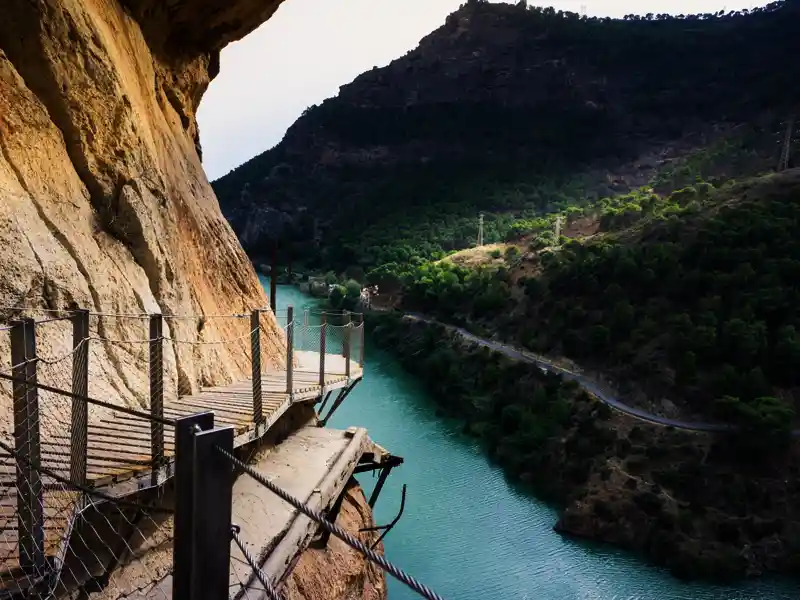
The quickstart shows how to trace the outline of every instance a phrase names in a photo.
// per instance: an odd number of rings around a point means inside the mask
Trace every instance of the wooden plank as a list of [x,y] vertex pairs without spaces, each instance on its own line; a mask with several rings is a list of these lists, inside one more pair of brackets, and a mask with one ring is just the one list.
[[[89,436],[89,447],[90,451],[101,451],[105,449],[114,450],[137,451],[142,448],[146,453],[150,451],[149,439],[142,437],[121,437],[111,432],[106,433],[98,433]],[[52,441],[60,445],[69,444],[69,437],[61,435],[52,438]],[[174,441],[164,442],[167,447],[174,448]]]
[[[140,430],[134,428],[130,428],[127,422],[123,424],[114,422],[101,421],[99,424],[92,424],[89,433],[90,437],[95,436],[112,437],[119,436],[120,439],[124,438],[137,440],[143,437],[149,442],[150,438],[148,426]],[[174,443],[174,430],[171,428],[165,428],[165,438],[167,438],[169,443]]]
[[[132,470],[139,470],[136,465],[110,465],[97,462],[90,457],[88,463],[89,478],[93,480],[102,478],[108,476],[120,476],[125,474],[130,471],[132,477]],[[65,457],[53,456],[43,460],[43,467],[53,472],[60,477],[68,479],[70,474],[70,468],[69,459]],[[15,465],[1,465],[0,468],[8,469],[8,475],[15,469]],[[47,474],[43,476],[47,479]]]
[[190,396],[184,396],[178,399],[177,402],[191,405],[195,403],[210,402],[215,402],[242,410],[250,410],[252,413],[252,395],[246,396],[220,392],[202,392],[198,394]]
[[[232,417],[228,415],[221,414],[217,415],[215,412],[215,422],[220,422],[229,425],[241,425],[248,426],[252,424],[251,419],[243,418]],[[173,418],[192,415],[192,412],[184,412],[176,410],[171,407],[164,407],[164,415]]]
[[139,418],[124,414],[117,414],[110,418],[104,419],[101,423],[106,426],[115,427],[122,431],[133,429],[150,432],[150,423]]
[[[106,463],[123,466],[128,465],[132,465],[145,464],[149,466],[151,462],[150,452],[133,455],[129,454],[125,455],[112,450],[110,453],[88,453],[88,460],[93,461],[97,464],[102,465]],[[55,458],[60,459],[62,457],[69,459],[71,455],[68,448],[66,450],[61,447],[42,445],[42,455],[46,457],[45,461]]]
[[[235,402],[241,404],[250,404],[252,401],[252,395],[248,392],[241,392],[233,390],[234,391],[216,392],[207,391],[201,392],[200,396],[228,398],[230,402]],[[288,395],[285,391],[272,392],[262,391],[262,399],[271,399],[275,400],[288,398]],[[191,397],[182,397],[185,399]]]
[[[109,463],[99,462],[90,457],[89,468],[93,480],[109,476],[118,477],[128,473],[140,472],[149,469],[149,465],[137,464]],[[57,476],[65,479],[69,479],[69,463],[62,457],[48,457],[43,466]],[[15,469],[7,465],[0,465],[0,480],[6,488],[15,488],[15,481],[12,477],[15,473]],[[43,477],[45,481],[45,485],[51,489],[64,489],[65,485],[45,474]]]
[[[222,408],[229,408],[248,413],[252,413],[251,406],[251,398],[247,398],[243,401],[235,397],[227,396],[213,396],[205,394],[197,397],[183,399],[179,402],[190,405],[194,403],[207,404],[213,404]],[[285,400],[287,397],[285,394],[280,397],[267,397],[266,402],[276,405]]]
[[[179,400],[181,401],[173,401],[168,404],[170,406],[194,408],[197,409],[213,409],[222,410],[226,412],[245,415],[249,417],[252,416],[252,409],[248,410],[242,403],[233,403],[225,402],[212,398],[206,398],[200,397],[198,398],[193,398],[189,401]],[[201,410],[196,411],[201,412]]]
[[[180,401],[185,404],[200,406],[211,406],[235,412],[239,412],[252,415],[252,408],[248,410],[250,402],[237,402],[234,400],[226,400],[221,398],[209,397],[200,397],[185,401]],[[285,395],[280,398],[267,398],[262,405],[278,406],[289,397]]]

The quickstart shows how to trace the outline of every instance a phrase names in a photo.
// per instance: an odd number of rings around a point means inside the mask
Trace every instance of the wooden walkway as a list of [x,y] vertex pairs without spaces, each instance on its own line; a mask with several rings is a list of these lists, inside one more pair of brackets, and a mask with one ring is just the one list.
[[[358,362],[350,360],[349,377],[346,373],[345,358],[340,355],[325,354],[324,385],[320,385],[320,356],[318,352],[295,351],[296,365],[292,374],[292,394],[287,393],[287,372],[268,372],[262,376],[262,423],[254,424],[252,381],[248,380],[225,386],[204,388],[197,394],[164,400],[163,417],[174,419],[209,410],[214,412],[216,425],[235,427],[237,447],[258,439],[295,403],[316,401],[329,392],[346,388],[362,377],[363,371]],[[109,416],[88,426],[87,478],[89,486],[120,497],[171,478],[174,458],[174,428],[164,425],[164,468],[154,474],[152,470],[151,432],[152,424],[144,419],[113,410]],[[11,456],[0,457],[0,485],[6,493],[0,500],[0,575],[15,571],[19,566],[19,547],[17,501],[17,464]],[[53,557],[63,553],[77,508],[78,494],[44,476],[42,480],[44,485],[45,551],[47,556]],[[70,426],[66,423],[63,432],[54,434],[41,431],[41,456],[42,466],[65,478],[70,478]]]

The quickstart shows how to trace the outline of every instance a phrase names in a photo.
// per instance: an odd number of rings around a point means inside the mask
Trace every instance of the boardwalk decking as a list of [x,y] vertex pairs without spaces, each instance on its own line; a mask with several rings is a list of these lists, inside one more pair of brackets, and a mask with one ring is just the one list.
[[[346,387],[362,377],[363,371],[358,363],[351,360],[348,377],[345,360],[341,355],[326,354],[324,384],[320,385],[320,354],[315,352],[298,351],[292,375],[292,393],[287,393],[287,372],[267,372],[262,377],[263,422],[254,424],[252,381],[248,380],[225,386],[203,388],[198,394],[164,400],[163,416],[170,420],[208,410],[214,411],[216,424],[234,426],[236,433],[235,446],[240,446],[260,437],[295,403],[318,400],[324,393]],[[151,423],[135,416],[113,411],[110,415],[96,422],[90,422],[88,429],[87,479],[89,485],[110,494],[123,496],[151,483]],[[13,571],[19,567],[19,556],[16,475],[16,463],[11,456],[0,458],[0,480],[8,492],[0,500],[0,574]],[[43,476],[44,489],[45,535],[45,553],[52,557],[62,552],[76,508],[77,493],[65,490],[61,485]],[[70,426],[66,423],[61,433],[41,432],[41,465],[66,479],[70,476]],[[155,474],[158,483],[171,476],[171,462],[174,457],[174,428],[164,425],[164,475]]]

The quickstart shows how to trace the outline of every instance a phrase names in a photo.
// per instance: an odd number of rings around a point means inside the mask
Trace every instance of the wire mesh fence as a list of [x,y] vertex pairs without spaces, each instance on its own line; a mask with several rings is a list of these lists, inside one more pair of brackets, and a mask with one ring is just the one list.
[[[362,368],[364,361],[364,341],[363,314],[344,311],[331,311],[305,307],[297,312],[293,311],[291,324],[288,320],[288,311],[279,311],[277,319],[288,336],[291,329],[292,349],[302,353],[321,353],[348,358]],[[343,373],[345,364],[343,360],[330,362],[329,366],[338,365],[337,370]]]
[[[12,350],[0,353],[0,598],[24,590],[37,596],[79,598],[168,597],[174,523],[170,515],[159,508],[166,498],[149,496],[164,489],[157,472],[167,472],[176,447],[172,421],[193,407],[181,401],[203,386],[249,379],[261,386],[261,374],[285,374],[285,392],[290,395],[297,386],[325,385],[329,374],[349,375],[350,364],[358,362],[361,325],[351,314],[303,311],[287,322],[282,336],[276,335],[278,324],[268,310],[239,315],[167,316],[140,314],[101,314],[80,310],[0,313],[0,347]],[[258,576],[232,587],[231,597],[259,585]],[[107,495],[111,488],[128,499],[122,500]],[[255,386],[252,411],[256,414]]]
[[[0,343],[11,351],[0,354],[0,392],[2,423],[0,430],[0,595],[17,593],[50,598],[57,586],[82,585],[97,574],[98,566],[92,563],[93,556],[112,556],[118,565],[120,556],[111,533],[126,531],[124,524],[133,518],[112,502],[103,501],[101,510],[90,488],[115,480],[119,475],[149,469],[154,461],[149,439],[136,434],[152,428],[146,413],[119,407],[132,422],[119,424],[115,402],[122,397],[117,388],[95,387],[92,392],[106,397],[105,401],[89,402],[89,371],[93,356],[90,316],[87,311],[75,311],[66,316],[40,320],[29,317],[8,320],[0,335]],[[85,546],[82,560],[75,561],[74,544]],[[95,324],[94,337],[104,336],[102,325]],[[94,382],[109,383],[96,370]],[[99,344],[93,358],[101,365]]]
[[4,540],[2,568],[0,572],[0,596],[21,593],[24,597],[95,598],[124,598],[147,591],[147,598],[169,598],[167,592],[153,593],[157,585],[171,572],[172,564],[169,546],[173,537],[171,511],[160,508],[165,499],[152,494],[143,493],[133,500],[118,500],[76,485],[50,469],[33,465],[10,448],[4,448],[4,457],[13,457],[19,471],[33,474],[28,486],[17,486],[20,495],[38,486],[44,517],[44,526],[41,532],[32,534],[30,521],[9,505],[3,505]]

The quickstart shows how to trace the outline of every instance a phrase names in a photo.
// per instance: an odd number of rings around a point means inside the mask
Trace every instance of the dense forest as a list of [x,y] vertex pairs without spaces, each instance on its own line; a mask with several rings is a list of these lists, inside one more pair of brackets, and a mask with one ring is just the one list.
[[800,290],[795,283],[800,275],[800,170],[795,169],[720,187],[703,182],[662,197],[647,190],[598,202],[589,209],[600,222],[600,232],[588,239],[561,239],[558,246],[542,244],[534,235],[524,253],[510,245],[503,264],[470,269],[445,260],[404,267],[385,266],[369,274],[378,282],[398,277],[404,308],[423,311],[446,320],[498,332],[535,352],[566,356],[586,365],[594,365],[624,381],[636,382],[652,396],[667,395],[677,399],[686,410],[704,417],[732,422],[762,434],[755,437],[785,450],[797,407],[795,390],[800,382]]
[[415,49],[384,68],[371,70],[342,88],[338,96],[308,109],[277,146],[213,183],[222,206],[249,252],[258,257],[280,239],[283,257],[315,267],[341,271],[355,264],[368,270],[388,263],[431,260],[476,243],[478,212],[485,212],[487,242],[504,240],[518,222],[648,185],[671,191],[696,180],[759,174],[776,166],[784,124],[800,97],[795,57],[800,49],[794,30],[798,20],[797,3],[783,1],[752,11],[683,16],[649,15],[616,20],[592,18],[546,8],[469,1]]

